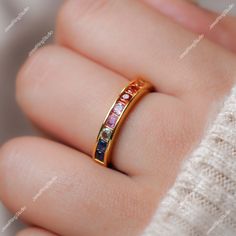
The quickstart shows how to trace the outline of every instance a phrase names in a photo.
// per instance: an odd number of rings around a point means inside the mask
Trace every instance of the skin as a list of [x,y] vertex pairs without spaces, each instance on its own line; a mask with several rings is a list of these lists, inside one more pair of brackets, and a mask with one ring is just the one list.
[[[174,182],[182,162],[199,143],[207,126],[214,118],[224,97],[228,94],[236,79],[236,56],[228,50],[235,51],[236,46],[227,38],[223,40],[221,32],[227,32],[227,37],[235,35],[232,18],[227,18],[226,23],[217,25],[217,32],[205,33],[209,39],[205,38],[181,61],[179,57],[186,47],[196,39],[198,31],[207,31],[205,26],[215,15],[182,1],[176,1],[175,12],[179,12],[181,8],[190,10],[181,12],[183,19],[161,7],[161,1],[151,1],[146,2],[130,0],[123,1],[87,0],[71,0],[65,2],[60,11],[57,24],[56,44],[39,50],[29,58],[19,72],[17,80],[17,100],[22,109],[36,125],[53,137],[53,141],[44,138],[28,137],[17,138],[6,143],[0,150],[0,199],[12,212],[16,212],[23,206],[27,205],[27,209],[20,217],[35,227],[19,232],[18,236],[40,235],[99,236],[135,236],[140,234],[148,224],[160,201]],[[158,92],[146,95],[131,113],[123,126],[122,131],[115,146],[112,159],[114,170],[99,166],[90,159],[96,136],[106,113],[122,88],[139,74],[151,81]],[[32,199],[38,191],[54,177],[55,181],[34,203]],[[200,16],[201,20],[196,28],[190,24]],[[193,11],[194,19],[189,12]]]

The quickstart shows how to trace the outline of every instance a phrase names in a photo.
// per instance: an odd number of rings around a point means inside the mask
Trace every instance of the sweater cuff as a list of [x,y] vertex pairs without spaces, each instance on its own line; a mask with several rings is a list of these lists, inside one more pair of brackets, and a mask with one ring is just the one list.
[[193,153],[184,163],[181,171],[174,185],[162,202],[151,223],[142,236],[171,236],[175,235],[182,236],[220,236],[224,235],[231,236],[236,236],[236,86],[228,99],[224,102],[224,106],[213,124],[207,132],[205,137],[198,148]]

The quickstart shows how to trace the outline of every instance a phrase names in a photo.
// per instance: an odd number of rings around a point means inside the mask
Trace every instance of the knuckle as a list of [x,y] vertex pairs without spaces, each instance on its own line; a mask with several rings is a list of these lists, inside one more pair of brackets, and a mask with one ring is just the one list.
[[27,142],[28,144],[31,140],[31,138],[29,137],[16,137],[18,138],[14,138],[8,141],[1,146],[0,152],[1,160],[0,158],[1,163],[2,163],[9,159],[14,158],[14,159],[18,157],[21,152],[22,151],[23,151],[22,147],[24,147]]
[[32,91],[33,93],[34,89],[31,88],[36,88],[40,83],[41,80],[42,82],[43,75],[49,71],[50,69],[50,63],[55,54],[56,49],[57,51],[57,46],[45,46],[45,47],[38,49],[33,55],[29,57],[21,68],[17,76],[16,81],[16,98],[20,105],[23,98],[28,95],[28,92]]
[[50,53],[53,49],[54,51],[54,46],[45,46],[45,47],[38,49],[33,55],[29,57],[21,68],[17,76],[17,85],[18,83],[20,84],[25,81],[29,81],[29,82],[31,81],[27,79],[32,76],[35,68],[42,68],[42,66],[45,66],[45,62],[47,62],[48,55],[50,55]]
[[[216,57],[215,53],[212,53],[208,60],[212,62],[211,65],[207,64],[206,63],[207,69],[203,67],[205,71],[197,69],[199,68],[194,66],[194,72],[197,76],[193,83],[193,87],[194,93],[191,94],[191,97],[198,97],[198,99],[203,99],[211,104],[213,100],[215,101],[224,97],[230,90],[234,84],[236,80],[236,69],[235,71],[236,64],[235,55],[232,55],[225,51],[219,51],[218,54],[219,56]],[[206,73],[205,75],[202,73]],[[197,93],[194,91],[198,91]]]
[[12,156],[12,155],[15,151],[16,148],[14,147],[18,146],[19,138],[14,138],[16,139],[12,139],[3,144],[0,151],[1,159],[1,164],[2,162],[3,161],[5,157]]
[[98,12],[102,11],[112,4],[112,2],[116,2],[113,0],[80,0],[78,1],[67,1],[64,3],[59,11],[58,15],[58,19],[59,25],[61,22],[63,26],[66,19],[67,22],[69,18],[72,22],[82,21],[81,20],[83,19],[93,15]]
[[2,146],[0,150],[0,172],[1,186],[5,186],[5,185],[7,182],[8,177],[7,176],[12,173],[12,168],[14,168],[14,164],[19,152],[19,145],[21,142],[21,138],[16,138],[8,141],[4,144]]
[[39,140],[38,138],[26,137],[18,137],[7,141],[5,144],[4,143],[0,149],[0,177],[1,181],[0,190],[0,195],[4,201],[5,202],[7,198],[8,200],[10,195],[12,195],[12,188],[7,187],[10,185],[10,186],[14,183],[15,183],[16,178],[22,175],[22,170],[23,166],[27,165],[29,159],[29,155],[28,148]]

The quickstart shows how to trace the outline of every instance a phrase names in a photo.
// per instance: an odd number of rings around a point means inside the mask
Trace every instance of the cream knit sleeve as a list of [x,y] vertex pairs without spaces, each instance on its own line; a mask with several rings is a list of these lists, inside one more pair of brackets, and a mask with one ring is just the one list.
[[184,164],[182,170],[177,179],[175,184],[162,202],[152,222],[146,231],[142,236],[236,236],[236,86],[230,96],[225,102],[223,108],[198,148]]

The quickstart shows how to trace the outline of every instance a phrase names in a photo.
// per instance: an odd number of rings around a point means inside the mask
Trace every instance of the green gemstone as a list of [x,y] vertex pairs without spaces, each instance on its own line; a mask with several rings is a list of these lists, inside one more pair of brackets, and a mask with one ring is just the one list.
[[103,129],[101,133],[101,138],[106,141],[109,141],[111,138],[112,134],[112,130],[108,128],[103,128]]

